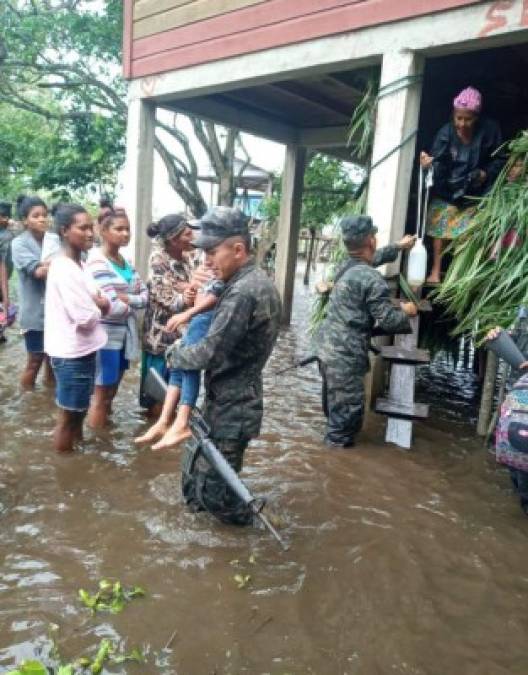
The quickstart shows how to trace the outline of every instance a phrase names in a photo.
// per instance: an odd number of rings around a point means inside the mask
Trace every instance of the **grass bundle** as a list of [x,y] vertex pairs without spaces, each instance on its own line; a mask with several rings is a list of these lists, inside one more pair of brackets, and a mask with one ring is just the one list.
[[[511,154],[509,159],[490,192],[480,200],[476,214],[466,232],[452,244],[453,260],[444,280],[434,297],[445,306],[448,313],[456,317],[457,325],[453,332],[457,336],[471,331],[478,343],[482,342],[487,332],[494,326],[510,327],[514,320],[519,306],[528,303],[528,188],[527,177],[528,131],[524,131],[507,146]],[[511,182],[508,178],[511,168],[518,162],[522,162],[522,169],[519,177]],[[517,242],[512,244],[506,241],[512,234],[516,234]]]
[[[313,302],[310,320],[310,333],[314,334],[317,329],[326,316],[327,308],[330,292],[323,292],[317,293]],[[335,243],[330,249],[328,273],[326,280],[332,284],[336,271],[342,262],[347,259],[348,254],[340,234]],[[364,214],[366,205],[366,193],[364,193],[355,201],[349,202],[343,210],[343,214]]]

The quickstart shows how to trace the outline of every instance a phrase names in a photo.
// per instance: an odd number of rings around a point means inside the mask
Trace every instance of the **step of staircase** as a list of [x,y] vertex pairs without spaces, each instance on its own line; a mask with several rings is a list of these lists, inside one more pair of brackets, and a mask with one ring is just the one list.
[[391,417],[408,420],[413,420],[426,419],[429,415],[429,405],[426,404],[416,403],[410,406],[393,401],[389,399],[381,398],[377,398],[375,405],[375,412]]
[[428,350],[414,348],[416,349],[407,349],[397,346],[390,345],[392,346],[383,346],[381,349],[381,356],[386,360],[395,363],[409,365],[425,365],[430,363],[430,354]]

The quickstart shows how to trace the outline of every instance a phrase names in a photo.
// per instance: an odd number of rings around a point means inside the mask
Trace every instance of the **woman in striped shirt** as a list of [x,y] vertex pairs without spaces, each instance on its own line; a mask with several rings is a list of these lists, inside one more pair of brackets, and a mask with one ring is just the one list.
[[88,415],[88,422],[92,428],[101,428],[106,426],[113,402],[124,372],[129,366],[129,362],[139,358],[140,350],[136,315],[137,311],[146,307],[148,299],[147,287],[135,270],[119,251],[121,247],[126,246],[130,240],[130,223],[124,210],[115,210],[103,218],[99,228],[103,246],[91,251],[88,260],[88,267],[101,291],[111,298],[110,311],[100,320],[108,336],[108,341],[105,347],[97,352],[95,389]]

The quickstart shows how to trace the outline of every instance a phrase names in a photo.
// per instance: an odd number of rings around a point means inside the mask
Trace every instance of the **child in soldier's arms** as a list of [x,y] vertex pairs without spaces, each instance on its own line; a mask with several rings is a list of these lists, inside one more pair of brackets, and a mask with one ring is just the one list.
[[[170,369],[169,385],[160,418],[146,433],[135,440],[139,444],[158,441],[153,447],[154,451],[174,447],[191,437],[191,431],[189,425],[190,416],[198,398],[200,385],[200,370],[190,370]],[[203,286],[197,293],[193,306],[186,310],[171,317],[164,329],[168,332],[175,332],[185,324],[189,323],[188,329],[180,344],[188,346],[194,345],[200,341],[206,336],[212,321],[214,308],[224,289],[224,283],[216,279],[212,279]],[[176,407],[178,407],[176,418],[171,423]]]

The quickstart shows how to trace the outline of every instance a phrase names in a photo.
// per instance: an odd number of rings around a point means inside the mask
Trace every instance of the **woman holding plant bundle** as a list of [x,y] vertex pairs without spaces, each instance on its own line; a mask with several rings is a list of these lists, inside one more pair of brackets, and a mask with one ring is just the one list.
[[446,241],[454,239],[466,230],[476,210],[473,198],[483,196],[492,186],[504,164],[504,160],[495,154],[503,140],[498,122],[481,116],[482,98],[480,92],[472,87],[467,87],[454,98],[452,120],[442,127],[437,134],[430,154],[422,151],[419,162],[423,168],[433,167],[434,197],[429,208],[427,219],[427,232],[433,239],[433,264],[427,283],[440,283],[442,252]]

